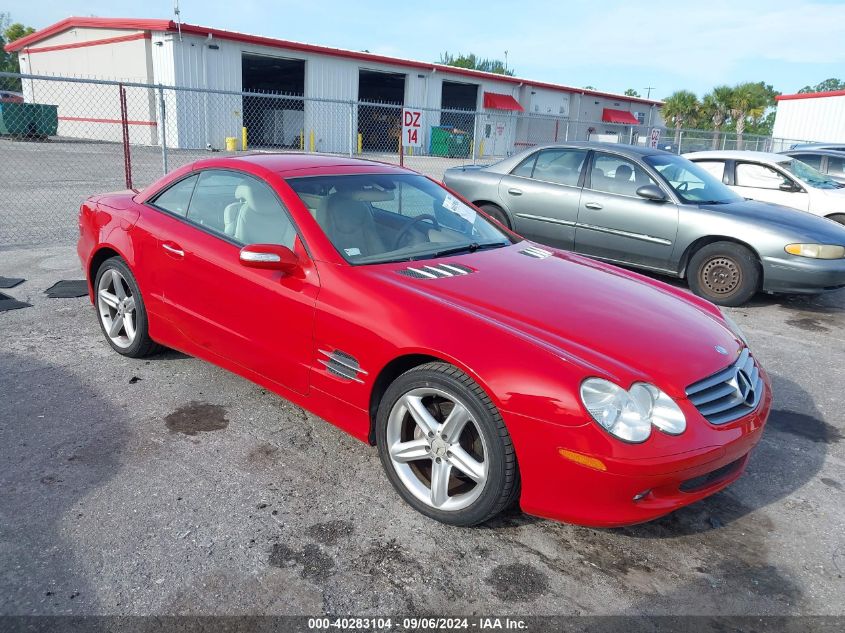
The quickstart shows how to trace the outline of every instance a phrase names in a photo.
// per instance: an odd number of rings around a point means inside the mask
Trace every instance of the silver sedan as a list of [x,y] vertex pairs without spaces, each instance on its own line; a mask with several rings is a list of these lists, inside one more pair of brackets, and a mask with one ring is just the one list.
[[721,305],[735,306],[747,302],[756,292],[815,293],[845,287],[845,225],[781,206],[743,199],[697,165],[681,157],[658,149],[597,143],[537,146],[492,165],[455,167],[445,172],[444,183],[508,227],[528,238],[607,261],[684,278],[695,293]]

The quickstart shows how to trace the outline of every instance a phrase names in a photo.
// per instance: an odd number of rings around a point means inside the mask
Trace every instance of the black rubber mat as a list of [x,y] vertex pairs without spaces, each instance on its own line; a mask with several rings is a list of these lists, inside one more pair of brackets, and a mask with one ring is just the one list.
[[12,288],[18,285],[25,280],[22,278],[9,278],[0,276],[0,288],[7,289]]
[[88,288],[86,280],[61,280],[45,291],[48,297],[53,298],[68,298],[83,297],[88,295]]
[[10,296],[0,292],[0,312],[28,307],[31,307],[31,304],[25,302],[19,301]]

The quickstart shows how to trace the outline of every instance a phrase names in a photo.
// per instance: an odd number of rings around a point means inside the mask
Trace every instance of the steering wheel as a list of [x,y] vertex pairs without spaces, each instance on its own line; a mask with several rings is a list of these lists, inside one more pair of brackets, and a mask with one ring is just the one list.
[[680,192],[684,192],[688,191],[689,187],[689,181],[682,181],[677,185],[676,190]]
[[409,232],[413,228],[419,223],[426,220],[430,220],[435,230],[439,230],[440,226],[435,216],[431,214],[422,214],[415,217],[402,228],[397,235],[392,250],[396,250],[399,249],[401,241]]

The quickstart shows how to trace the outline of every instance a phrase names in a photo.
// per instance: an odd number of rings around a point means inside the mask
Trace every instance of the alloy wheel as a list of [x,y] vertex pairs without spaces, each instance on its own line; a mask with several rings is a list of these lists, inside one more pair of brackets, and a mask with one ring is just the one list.
[[100,276],[97,292],[97,306],[104,329],[107,335],[114,344],[121,348],[127,348],[131,346],[136,336],[136,323],[135,300],[130,287],[126,280],[118,270],[112,268],[107,270]]
[[468,507],[480,496],[487,480],[487,448],[477,423],[472,417],[469,408],[456,397],[439,389],[426,387],[411,390],[398,399],[390,412],[386,432],[390,461],[402,483],[411,494],[430,507],[444,511],[454,511]]

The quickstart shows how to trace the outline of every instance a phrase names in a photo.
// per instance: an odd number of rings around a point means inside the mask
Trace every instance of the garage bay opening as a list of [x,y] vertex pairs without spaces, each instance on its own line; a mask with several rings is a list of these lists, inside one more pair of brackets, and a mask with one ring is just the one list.
[[243,53],[242,58],[242,88],[244,92],[268,93],[268,96],[243,96],[243,120],[248,132],[250,146],[302,149],[304,130],[304,94],[305,62],[301,60]]
[[401,109],[404,103],[405,85],[405,74],[365,70],[359,70],[358,112],[358,130],[363,151],[386,152],[397,152],[401,130]]

